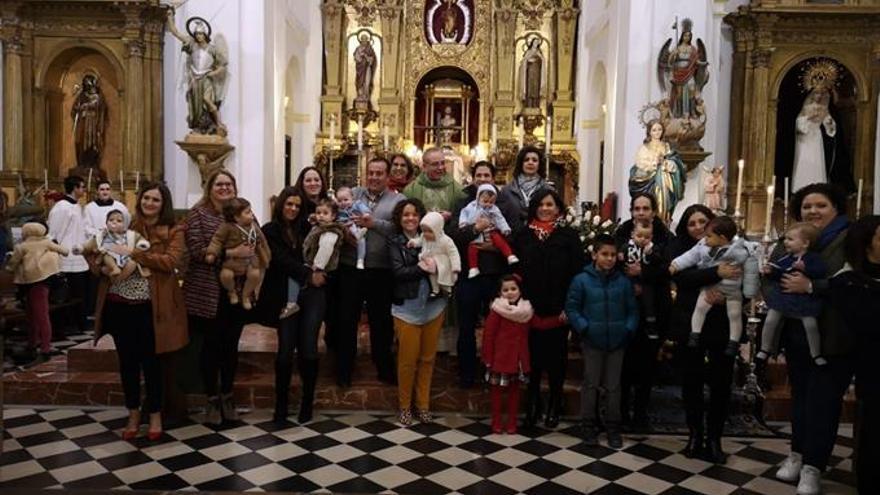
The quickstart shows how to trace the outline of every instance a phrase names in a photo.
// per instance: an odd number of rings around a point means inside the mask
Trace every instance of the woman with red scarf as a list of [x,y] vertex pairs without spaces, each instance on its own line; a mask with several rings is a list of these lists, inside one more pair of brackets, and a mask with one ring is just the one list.
[[563,311],[569,285],[573,277],[582,270],[585,262],[583,247],[576,231],[562,223],[565,206],[560,196],[554,190],[543,188],[532,195],[529,205],[527,228],[523,228],[515,234],[512,244],[521,261],[518,265],[521,271],[523,297],[531,301],[535,317],[532,321],[529,337],[529,346],[531,369],[527,398],[526,427],[533,427],[543,413],[539,394],[542,374],[547,371],[550,391],[545,426],[552,429],[558,426],[566,362],[566,347],[568,331],[567,320]]
[[390,156],[390,175],[388,185],[388,189],[401,193],[414,177],[415,169],[410,159],[405,154],[397,153]]

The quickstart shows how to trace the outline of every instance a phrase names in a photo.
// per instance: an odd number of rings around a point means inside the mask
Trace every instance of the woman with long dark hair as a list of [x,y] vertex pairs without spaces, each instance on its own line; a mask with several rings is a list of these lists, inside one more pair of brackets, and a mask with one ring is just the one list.
[[[729,321],[721,297],[708,313],[697,348],[686,346],[691,327],[691,317],[702,289],[717,284],[723,279],[735,279],[743,276],[740,267],[728,264],[722,264],[717,267],[688,269],[677,272],[673,278],[677,288],[676,298],[672,306],[668,336],[680,351],[680,363],[683,369],[683,395],[689,438],[683,454],[688,458],[701,457],[713,463],[725,463],[725,456],[721,447],[721,438],[728,413],[733,375],[734,357],[724,354],[729,334]],[[676,229],[676,236],[667,247],[668,259],[673,259],[689,250],[706,235],[706,226],[716,215],[708,208],[698,203],[687,208],[683,213]],[[705,408],[704,385],[709,386],[709,409]]]
[[564,308],[569,286],[574,276],[584,268],[585,260],[583,247],[576,231],[562,222],[565,204],[554,190],[542,189],[533,194],[529,205],[527,226],[515,234],[511,243],[520,259],[517,269],[521,270],[523,296],[532,302],[535,314],[529,336],[531,368],[527,397],[526,427],[534,427],[542,414],[540,395],[540,385],[543,373],[547,372],[550,391],[545,426],[555,428],[559,421],[566,362],[568,328]]
[[[156,182],[144,183],[137,195],[135,214],[130,229],[139,233],[151,243],[148,250],[138,250],[126,245],[114,245],[108,249],[121,256],[130,256],[132,261],[151,271],[149,277],[144,278],[134,264],[129,264],[116,278],[102,277],[99,283],[96,304],[95,336],[97,340],[105,331],[113,336],[119,359],[119,366],[129,421],[122,434],[125,440],[133,439],[138,435],[141,410],[140,378],[143,371],[146,394],[145,410],[150,414],[148,436],[150,440],[158,440],[162,433],[162,407],[163,381],[159,355],[174,352],[184,347],[188,343],[187,322],[185,315],[184,298],[177,281],[176,269],[182,262],[185,248],[183,228],[175,223],[171,194],[166,185]],[[101,265],[98,255],[90,263],[96,272]]]
[[856,344],[856,393],[859,403],[857,426],[856,470],[859,494],[872,493],[880,484],[880,473],[876,468],[876,460],[880,454],[880,429],[874,422],[880,415],[880,364],[876,353],[880,345],[880,335],[876,323],[880,318],[880,263],[880,216],[872,215],[860,219],[851,226],[847,234],[845,249],[847,265],[831,279],[831,304],[844,318],[848,331],[853,334]]
[[[312,416],[314,393],[318,367],[318,335],[326,308],[325,281],[325,272],[314,271],[304,262],[302,244],[310,228],[302,209],[302,193],[294,187],[286,187],[279,194],[274,204],[271,221],[264,225],[262,229],[272,254],[270,265],[264,280],[257,309],[261,324],[278,329],[278,350],[275,363],[275,409],[273,419],[277,422],[285,422],[288,415],[289,393],[293,363],[293,354],[297,351],[299,372],[303,386],[303,392],[298,420],[301,424],[310,421]],[[288,279],[293,279],[302,288],[298,296],[299,311],[284,319],[279,316],[288,301]]]

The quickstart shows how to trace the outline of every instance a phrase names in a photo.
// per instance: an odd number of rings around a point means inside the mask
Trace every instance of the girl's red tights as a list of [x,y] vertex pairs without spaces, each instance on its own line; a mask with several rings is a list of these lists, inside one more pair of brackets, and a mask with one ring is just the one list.
[[519,409],[519,399],[520,391],[518,382],[514,382],[505,387],[498,385],[491,385],[492,431],[497,434],[501,433],[505,430],[502,426],[502,390],[507,388],[508,396],[508,409],[507,407],[508,418],[506,432],[511,434],[515,434],[517,430],[517,421]]

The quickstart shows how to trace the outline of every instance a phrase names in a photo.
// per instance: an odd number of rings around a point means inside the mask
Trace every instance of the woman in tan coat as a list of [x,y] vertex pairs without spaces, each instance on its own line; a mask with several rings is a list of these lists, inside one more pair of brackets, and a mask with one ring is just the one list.
[[[147,251],[134,250],[121,244],[109,248],[119,255],[130,256],[137,264],[151,269],[150,278],[143,278],[131,263],[121,274],[113,278],[103,277],[99,285],[96,307],[96,339],[106,332],[113,336],[119,357],[120,371],[129,418],[122,437],[127,440],[137,437],[140,423],[140,375],[143,370],[146,392],[146,409],[150,414],[148,438],[155,441],[161,437],[162,375],[158,355],[179,350],[188,343],[187,321],[183,296],[174,271],[182,263],[185,247],[183,227],[175,224],[170,190],[164,184],[153,182],[143,185],[138,194],[135,214],[131,228],[150,241],[151,247]],[[101,265],[96,257],[90,263],[96,272]]]

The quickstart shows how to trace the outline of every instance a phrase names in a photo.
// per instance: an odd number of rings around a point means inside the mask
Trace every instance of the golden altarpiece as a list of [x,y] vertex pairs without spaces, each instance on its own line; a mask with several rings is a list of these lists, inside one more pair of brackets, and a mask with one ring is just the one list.
[[560,184],[567,198],[575,198],[579,160],[573,135],[575,54],[578,1],[570,0],[326,0],[322,6],[324,25],[324,84],[322,92],[322,123],[315,150],[317,164],[333,176],[335,185],[356,181],[367,155],[402,152],[417,160],[424,149],[442,145],[452,157],[457,177],[476,159],[495,161],[499,183],[508,180],[519,146],[528,143],[547,150],[548,125],[550,129],[550,178]]
[[0,174],[0,181],[8,193],[21,179],[29,190],[44,185],[60,191],[62,180],[72,169],[85,176],[90,168],[96,178],[101,175],[111,178],[117,191],[121,178],[132,196],[135,182],[149,178],[161,178],[163,171],[162,112],[162,62],[164,27],[167,8],[157,0],[127,1],[96,0],[88,1],[64,0],[12,0],[1,2],[3,54],[3,170]]
[[[826,155],[835,157],[828,167],[828,180],[840,185],[850,193],[850,213],[853,218],[859,181],[862,185],[862,214],[870,213],[874,186],[875,145],[877,126],[878,87],[880,83],[880,0],[811,1],[807,0],[755,0],[724,18],[733,29],[735,40],[732,75],[729,164],[744,159],[742,211],[747,232],[758,232],[764,229],[769,185],[774,184],[776,201],[780,203],[784,188],[784,178],[791,177],[796,167],[798,120],[806,115],[813,93],[827,93],[824,106],[834,121],[828,121],[836,144],[832,151],[829,147],[829,139],[824,140]],[[777,228],[782,225],[783,208],[778,207],[774,217]],[[736,191],[736,173],[732,173],[729,192]]]

